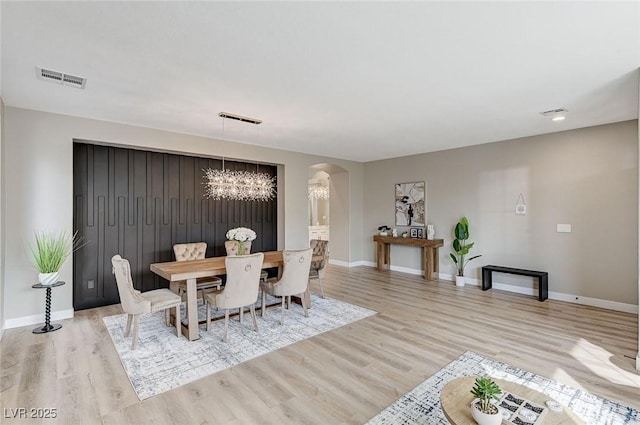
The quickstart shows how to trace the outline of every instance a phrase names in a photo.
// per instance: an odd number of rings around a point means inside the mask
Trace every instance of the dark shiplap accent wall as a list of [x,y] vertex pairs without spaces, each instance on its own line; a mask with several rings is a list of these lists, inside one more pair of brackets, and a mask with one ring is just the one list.
[[[277,250],[277,201],[259,202],[212,200],[203,197],[203,168],[222,168],[222,160],[103,146],[76,142],[74,148],[74,229],[90,243],[74,255],[74,309],[78,310],[117,303],[119,299],[116,283],[111,271],[111,257],[117,253],[130,261],[134,286],[142,292],[168,286],[168,282],[149,271],[149,264],[174,260],[172,246],[177,243],[206,241],[208,245],[206,257],[225,255],[224,244],[226,231],[239,225],[256,230],[257,238],[252,244],[252,252]],[[256,164],[224,160],[225,169],[256,171]],[[276,176],[276,166],[258,165],[258,171]],[[89,280],[94,281],[94,287],[90,289]]]

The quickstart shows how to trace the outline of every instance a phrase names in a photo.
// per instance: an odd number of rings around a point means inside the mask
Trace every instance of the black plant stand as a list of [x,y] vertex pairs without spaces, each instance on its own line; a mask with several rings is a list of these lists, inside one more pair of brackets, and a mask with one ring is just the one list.
[[39,283],[31,286],[34,288],[39,289],[46,288],[46,302],[45,319],[45,323],[44,327],[40,328],[40,327],[33,329],[33,334],[39,334],[51,332],[55,331],[61,328],[63,326],[60,324],[50,324],[51,302],[51,288],[64,285],[66,283],[63,281],[59,281],[49,285],[43,285]]

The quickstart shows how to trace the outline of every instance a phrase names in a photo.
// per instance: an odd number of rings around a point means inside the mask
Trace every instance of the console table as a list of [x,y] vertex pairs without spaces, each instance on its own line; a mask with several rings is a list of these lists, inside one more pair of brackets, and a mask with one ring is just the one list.
[[439,263],[438,248],[444,245],[443,239],[435,239],[431,240],[418,238],[409,238],[388,236],[374,235],[373,239],[377,244],[377,269],[381,271],[389,270],[391,265],[390,252],[390,248],[391,244],[395,244],[422,247],[424,268],[424,278],[428,280],[433,280],[438,278],[437,274],[439,270]]
[[60,324],[50,324],[51,302],[51,288],[61,286],[66,283],[63,281],[59,281],[49,285],[43,285],[39,283],[32,285],[32,288],[39,289],[46,289],[45,321],[44,327],[40,328],[40,327],[33,329],[32,333],[37,334],[46,333],[55,331],[61,328],[63,326]]

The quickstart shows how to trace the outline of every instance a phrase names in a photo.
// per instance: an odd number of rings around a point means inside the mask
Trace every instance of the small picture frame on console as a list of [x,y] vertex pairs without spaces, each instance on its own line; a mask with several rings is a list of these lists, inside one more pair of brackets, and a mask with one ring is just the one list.
[[424,229],[422,228],[418,228],[417,233],[417,238],[423,239],[424,237]]
[[418,236],[418,228],[411,228],[410,231],[410,237],[413,238],[417,238]]

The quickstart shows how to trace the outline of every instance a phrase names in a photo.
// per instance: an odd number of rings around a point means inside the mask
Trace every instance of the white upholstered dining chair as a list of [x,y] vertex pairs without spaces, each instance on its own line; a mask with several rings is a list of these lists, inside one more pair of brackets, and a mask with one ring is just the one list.
[[122,307],[127,316],[127,322],[125,330],[125,337],[128,337],[131,329],[131,323],[133,320],[133,329],[132,350],[136,348],[138,337],[138,319],[141,314],[150,313],[165,310],[165,321],[167,326],[170,324],[169,309],[175,308],[175,317],[176,333],[179,338],[181,334],[180,305],[181,307],[181,297],[168,289],[160,289],[148,291],[144,293],[134,289],[131,274],[130,264],[128,260],[124,259],[119,255],[114,255],[111,260]]
[[227,278],[226,283],[223,289],[205,294],[205,305],[207,313],[207,331],[210,331],[211,319],[211,308],[214,307],[225,310],[225,315],[224,334],[223,341],[227,342],[229,315],[229,310],[237,308],[242,312],[247,305],[249,307],[256,332],[259,332],[255,311],[255,304],[258,298],[258,294],[260,281],[260,273],[264,257],[263,253],[256,254],[237,256],[226,256],[225,263]]
[[[225,243],[226,256],[231,256],[238,255],[238,249],[239,241],[226,240]],[[250,241],[244,241],[243,244],[245,248],[245,254],[250,254],[252,242]],[[265,282],[268,278],[268,274],[266,270],[261,270],[260,277]]]
[[[206,254],[207,244],[206,242],[199,242],[195,243],[174,244],[173,248],[176,261],[189,261],[193,260],[204,259]],[[219,289],[222,284],[222,278],[216,276],[197,279],[196,288],[202,299],[204,300],[204,292],[208,289]],[[178,291],[178,295],[182,296],[186,291],[186,280],[173,283],[177,286]]]
[[311,248],[299,250],[283,250],[283,271],[281,279],[275,282],[271,281],[261,282],[260,287],[262,291],[261,315],[264,316],[266,307],[266,295],[269,294],[278,297],[282,297],[280,325],[282,325],[284,320],[285,300],[290,304],[290,299],[292,295],[299,295],[302,301],[305,317],[308,317],[308,311],[304,301],[304,294],[308,288],[309,278],[309,271],[311,262],[312,252]]

